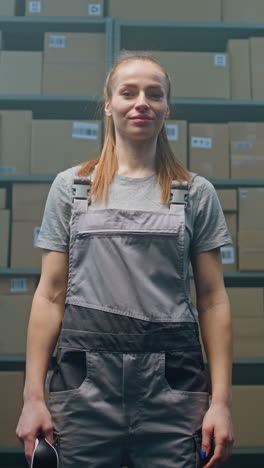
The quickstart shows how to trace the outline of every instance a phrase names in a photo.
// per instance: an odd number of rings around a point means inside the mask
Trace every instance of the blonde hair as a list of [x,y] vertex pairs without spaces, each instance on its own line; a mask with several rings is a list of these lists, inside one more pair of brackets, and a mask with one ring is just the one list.
[[[86,162],[82,163],[78,175],[84,177],[88,177],[97,164],[96,172],[88,198],[93,197],[95,201],[103,200],[104,202],[108,202],[109,187],[118,168],[116,150],[115,130],[112,116],[106,116],[105,131],[105,137],[103,146],[100,157]],[[171,149],[167,136],[165,125],[164,123],[157,138],[157,144],[155,162],[155,170],[158,181],[161,187],[161,202],[168,204],[171,196],[171,180],[177,180],[180,182],[190,180],[190,175],[187,169],[184,168]],[[168,73],[162,65],[149,55],[126,54],[120,56],[109,72],[106,79],[104,89],[104,97],[111,101],[112,93],[112,86],[115,73],[120,66],[129,62],[141,60],[153,63],[159,67],[165,75],[167,87],[167,101],[170,102],[171,84]]]

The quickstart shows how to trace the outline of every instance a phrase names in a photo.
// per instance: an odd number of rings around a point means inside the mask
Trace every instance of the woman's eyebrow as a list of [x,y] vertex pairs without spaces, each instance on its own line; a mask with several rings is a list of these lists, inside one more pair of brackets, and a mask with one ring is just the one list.
[[[146,85],[146,89],[154,89],[163,90],[163,87],[159,84],[152,84],[147,86]],[[137,84],[126,82],[128,83],[124,83],[120,84],[120,88],[129,87],[137,88],[138,86]]]

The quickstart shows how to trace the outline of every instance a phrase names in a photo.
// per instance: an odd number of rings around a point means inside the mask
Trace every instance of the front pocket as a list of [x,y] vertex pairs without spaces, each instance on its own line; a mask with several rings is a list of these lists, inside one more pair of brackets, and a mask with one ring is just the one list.
[[203,393],[207,394],[208,390],[208,381],[206,372],[204,366],[200,347],[198,347],[177,351],[166,352],[162,354],[163,366],[163,374],[164,380],[171,391],[177,391],[187,393]]
[[86,353],[85,351],[65,350],[59,349],[57,355],[57,363],[50,381],[50,393],[71,393],[79,390],[87,375]]

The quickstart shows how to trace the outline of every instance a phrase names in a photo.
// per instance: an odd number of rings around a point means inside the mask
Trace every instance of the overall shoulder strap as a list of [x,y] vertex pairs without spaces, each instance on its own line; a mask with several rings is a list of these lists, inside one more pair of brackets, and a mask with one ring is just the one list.
[[73,201],[76,200],[87,200],[88,194],[91,187],[91,178],[89,177],[84,178],[82,177],[74,177],[73,183],[72,186],[72,191]]
[[194,178],[198,175],[194,173],[190,173],[191,179],[190,183],[186,181],[182,182],[178,182],[177,180],[172,180],[171,185],[171,192],[170,207],[171,209],[173,205],[187,205],[189,192],[191,186]]

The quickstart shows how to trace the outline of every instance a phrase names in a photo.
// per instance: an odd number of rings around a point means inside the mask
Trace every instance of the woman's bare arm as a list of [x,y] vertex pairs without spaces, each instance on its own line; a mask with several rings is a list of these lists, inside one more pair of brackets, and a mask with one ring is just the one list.
[[220,252],[220,248],[196,255],[192,262],[196,288],[197,302],[197,306],[202,337],[206,354],[208,359],[212,388],[212,400],[210,408],[205,417],[203,423],[203,448],[208,454],[212,440],[214,438],[215,448],[214,454],[210,460],[206,465],[206,468],[213,468],[217,466],[228,458],[231,452],[233,441],[233,432],[230,414],[231,396],[232,343],[232,333],[231,316],[229,300],[224,285]]
[[52,444],[53,443],[51,418],[45,404],[44,395],[44,384],[50,358],[55,348],[60,330],[63,317],[68,275],[68,254],[59,252],[45,250],[42,257],[42,270],[39,284],[33,298],[28,327],[26,359],[26,377],[24,389],[24,406],[18,424],[16,434],[24,442],[26,458],[30,461],[33,451],[36,434],[40,432],[48,438]]

